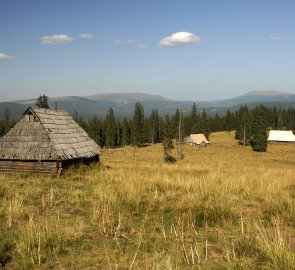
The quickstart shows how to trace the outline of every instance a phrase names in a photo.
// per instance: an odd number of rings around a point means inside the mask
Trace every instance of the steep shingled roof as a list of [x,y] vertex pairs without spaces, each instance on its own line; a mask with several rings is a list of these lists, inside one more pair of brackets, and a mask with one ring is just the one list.
[[99,155],[100,151],[99,147],[77,123],[73,119],[66,111],[36,108],[29,108],[23,115],[20,121],[4,136],[0,140],[0,159],[15,160],[36,160],[40,161],[45,160],[67,160],[83,158],[90,158]]

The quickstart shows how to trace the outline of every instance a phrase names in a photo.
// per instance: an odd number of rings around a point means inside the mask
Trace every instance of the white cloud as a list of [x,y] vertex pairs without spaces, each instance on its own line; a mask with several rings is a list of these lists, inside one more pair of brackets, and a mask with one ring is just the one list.
[[149,47],[147,46],[149,45],[141,43],[137,45],[139,49],[140,48],[145,49]]
[[15,59],[14,58],[14,57],[7,55],[3,53],[0,53],[0,61],[11,60]]
[[127,44],[131,44],[135,42],[132,40],[114,40],[113,43],[119,45]]
[[88,33],[83,33],[85,34],[80,34],[79,37],[83,39],[92,39],[93,37],[93,35]]
[[186,32],[178,32],[171,35],[160,40],[159,45],[166,47],[172,47],[170,48],[181,47],[190,44],[195,44],[200,43],[200,38],[196,35],[194,33]]
[[63,34],[57,34],[59,35],[44,36],[40,39],[42,44],[62,44],[69,43],[73,41],[73,38],[67,35]]
[[269,38],[270,39],[274,41],[280,41],[283,39],[281,37],[277,36],[270,35]]

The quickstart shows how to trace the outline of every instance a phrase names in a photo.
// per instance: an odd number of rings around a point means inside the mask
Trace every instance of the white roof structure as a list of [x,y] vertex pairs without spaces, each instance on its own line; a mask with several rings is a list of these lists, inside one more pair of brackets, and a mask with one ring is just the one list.
[[270,130],[268,138],[269,143],[270,142],[294,142],[295,144],[295,137],[292,131],[278,130]]
[[191,134],[187,141],[187,143],[193,144],[197,144],[198,145],[202,143],[203,142],[207,144],[211,143],[206,139],[206,138],[204,134]]

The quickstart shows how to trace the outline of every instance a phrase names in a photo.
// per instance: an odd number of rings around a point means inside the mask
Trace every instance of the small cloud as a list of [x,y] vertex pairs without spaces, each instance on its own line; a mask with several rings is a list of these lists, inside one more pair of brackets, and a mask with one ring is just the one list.
[[194,33],[186,32],[178,32],[171,35],[160,40],[159,45],[166,47],[172,47],[170,48],[181,47],[190,44],[195,44],[200,43],[200,38],[196,35]]
[[13,60],[14,58],[14,57],[7,55],[3,53],[0,53],[0,61],[2,61]]
[[83,39],[92,39],[93,37],[93,35],[86,33],[82,34],[80,34],[79,37]]
[[148,46],[147,44],[143,44],[141,43],[136,46],[139,48],[145,49],[149,47]]
[[113,43],[118,45],[131,44],[135,42],[132,40],[114,40]]
[[67,35],[63,34],[57,34],[59,35],[44,36],[40,39],[42,44],[62,44],[69,43],[73,41],[73,38]]
[[278,36],[274,36],[270,35],[269,38],[270,39],[274,41],[281,41],[282,39],[282,38]]

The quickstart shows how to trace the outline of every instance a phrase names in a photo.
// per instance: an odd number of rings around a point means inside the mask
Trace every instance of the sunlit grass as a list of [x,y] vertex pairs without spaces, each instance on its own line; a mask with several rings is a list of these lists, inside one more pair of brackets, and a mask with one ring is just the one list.
[[61,269],[294,269],[295,227],[295,185],[294,181],[295,145],[270,145],[266,153],[254,153],[250,147],[240,147],[233,138],[233,133],[215,133],[210,136],[211,145],[205,148],[184,146],[184,159],[173,164],[164,164],[163,159],[163,150],[161,144],[140,148],[127,147],[102,151],[100,164],[69,171],[62,178],[35,176],[0,176],[0,227],[5,236],[0,239],[0,258],[9,257],[5,262],[8,269],[56,268]]

